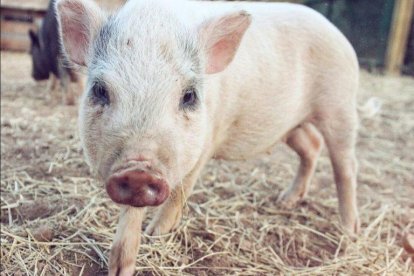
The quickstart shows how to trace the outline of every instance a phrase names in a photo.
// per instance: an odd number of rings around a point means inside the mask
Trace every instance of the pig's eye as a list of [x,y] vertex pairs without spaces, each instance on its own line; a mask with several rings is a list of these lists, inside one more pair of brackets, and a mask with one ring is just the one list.
[[189,88],[184,91],[184,94],[182,98],[181,103],[182,108],[187,108],[194,107],[194,106],[197,102],[197,97],[196,90],[193,88]]
[[92,102],[96,105],[100,105],[102,106],[109,105],[110,101],[108,92],[106,88],[102,85],[97,83],[93,86],[92,91]]

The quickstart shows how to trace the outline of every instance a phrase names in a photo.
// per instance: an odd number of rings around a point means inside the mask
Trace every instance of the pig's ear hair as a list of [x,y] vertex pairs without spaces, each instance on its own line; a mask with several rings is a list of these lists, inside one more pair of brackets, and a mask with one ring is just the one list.
[[39,44],[38,37],[38,36],[34,30],[30,29],[29,29],[28,33],[31,40],[32,44]]
[[102,11],[94,2],[87,0],[58,0],[55,5],[55,8],[59,25],[59,31],[63,48],[69,60],[78,65],[86,66],[90,47],[95,36],[103,23],[105,17]]
[[199,34],[206,57],[206,63],[205,74],[214,74],[223,71],[230,63],[233,59],[236,53],[244,34],[251,22],[251,15],[244,11],[240,11],[235,13],[231,13],[218,18],[214,18],[203,23],[199,29]]

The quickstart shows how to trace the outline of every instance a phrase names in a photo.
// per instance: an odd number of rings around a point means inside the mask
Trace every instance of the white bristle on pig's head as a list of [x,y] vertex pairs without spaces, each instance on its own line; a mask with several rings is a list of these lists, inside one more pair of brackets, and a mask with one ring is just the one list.
[[[171,183],[178,182],[196,162],[204,144],[206,114],[201,99],[202,88],[200,60],[197,38],[186,25],[165,6],[166,1],[130,1],[115,14],[107,17],[90,1],[63,0],[57,3],[57,11],[59,15],[64,49],[70,60],[87,68],[88,82],[81,101],[80,112],[80,135],[88,162],[92,168],[104,179],[108,178],[116,169],[121,168],[130,160],[148,160],[151,168]],[[180,106],[180,100],[187,89],[197,92],[197,103],[190,107]]]
[[250,17],[245,13],[241,12],[206,21],[202,24],[195,25],[190,16],[185,16],[185,2],[171,1],[130,0],[115,14],[107,16],[91,1],[71,0],[59,0],[56,5],[60,27],[63,47],[69,60],[87,68],[88,80],[86,90],[82,97],[79,114],[80,136],[88,162],[94,171],[105,180],[118,170],[130,166],[142,166],[163,178],[171,185],[176,185],[195,167],[207,144],[212,142],[206,137],[213,127],[208,121],[208,115],[203,95],[205,75],[220,72],[231,62],[243,35],[250,22]]

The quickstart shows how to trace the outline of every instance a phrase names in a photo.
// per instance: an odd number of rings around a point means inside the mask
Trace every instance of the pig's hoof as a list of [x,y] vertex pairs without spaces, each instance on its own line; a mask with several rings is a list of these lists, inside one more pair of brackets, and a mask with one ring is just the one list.
[[166,234],[177,228],[180,222],[181,218],[181,211],[175,211],[174,213],[173,209],[166,209],[169,211],[161,210],[164,211],[160,213],[155,216],[145,230],[145,234],[152,236],[157,236]]
[[277,204],[285,208],[293,208],[298,202],[304,198],[304,195],[300,193],[296,193],[288,189],[287,189],[280,194],[277,200]]
[[125,256],[125,252],[123,252],[123,250],[122,246],[113,246],[111,250],[110,257],[109,270],[108,275],[111,276],[130,276],[134,275],[135,271],[135,255],[136,254],[130,255],[134,257],[129,257]]
[[344,222],[342,226],[344,231],[351,239],[355,240],[357,237],[357,235],[360,231],[360,221],[358,215],[356,218],[347,222]]
[[131,266],[123,267],[117,267],[119,266],[110,267],[110,269],[108,273],[108,276],[133,276],[135,272],[135,265],[129,265]]

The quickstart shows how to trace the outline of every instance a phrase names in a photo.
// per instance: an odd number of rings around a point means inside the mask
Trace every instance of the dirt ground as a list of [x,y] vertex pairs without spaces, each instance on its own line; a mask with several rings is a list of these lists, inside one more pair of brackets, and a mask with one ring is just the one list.
[[[136,261],[137,270],[144,275],[394,275],[414,275],[413,255],[409,255],[402,247],[402,235],[414,230],[414,78],[385,77],[362,72],[359,102],[361,106],[372,97],[383,103],[380,111],[372,117],[362,117],[357,150],[360,167],[358,193],[358,201],[362,224],[362,230],[357,241],[352,241],[340,231],[336,192],[329,160],[325,150],[320,159],[308,198],[291,210],[282,209],[274,203],[278,195],[292,180],[298,164],[297,156],[284,145],[280,145],[271,153],[246,162],[211,161],[203,173],[185,209],[183,221],[175,232],[163,237],[143,237],[141,248]],[[77,133],[77,107],[62,105],[59,91],[47,92],[45,83],[35,83],[30,76],[31,63],[28,55],[2,52],[1,57],[1,275],[105,275],[107,267],[107,257],[117,221],[118,209],[108,198],[101,184],[93,179],[84,161]]]

